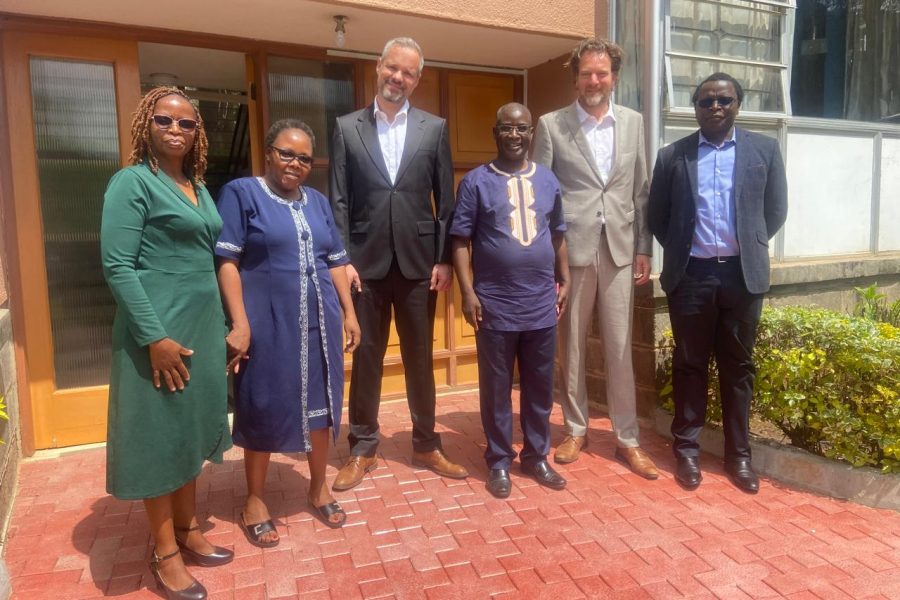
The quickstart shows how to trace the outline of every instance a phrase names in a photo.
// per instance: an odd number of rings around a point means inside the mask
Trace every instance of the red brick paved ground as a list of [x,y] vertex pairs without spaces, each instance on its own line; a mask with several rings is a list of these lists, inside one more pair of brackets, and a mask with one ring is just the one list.
[[[666,440],[644,430],[643,443],[665,472],[656,483],[642,480],[611,459],[614,444],[607,418],[592,418],[589,452],[574,464],[559,469],[570,481],[566,491],[548,491],[513,471],[513,492],[508,500],[493,499],[484,488],[483,438],[475,393],[439,398],[439,422],[446,450],[473,472],[467,481],[444,480],[427,471],[411,468],[408,414],[404,402],[382,406],[384,440],[380,448],[380,466],[356,489],[337,495],[350,515],[344,530],[331,530],[312,518],[305,505],[306,465],[301,455],[277,456],[270,471],[269,504],[283,539],[277,548],[263,550],[250,546],[234,523],[246,494],[239,449],[229,452],[223,465],[208,465],[200,479],[200,512],[212,542],[235,548],[236,560],[230,566],[192,571],[216,599],[313,598],[426,598],[683,598],[900,599],[900,514],[859,506],[789,489],[766,479],[758,496],[747,496],[729,485],[716,458],[703,456],[704,482],[696,492],[684,492],[672,479],[674,460]],[[146,564],[151,549],[141,502],[119,502],[104,494],[104,450],[75,452],[56,459],[27,461],[23,466],[5,555],[16,600],[87,598],[92,597],[157,598]],[[344,439],[333,453],[330,478],[349,451]],[[562,436],[559,408],[554,413],[554,443]]]

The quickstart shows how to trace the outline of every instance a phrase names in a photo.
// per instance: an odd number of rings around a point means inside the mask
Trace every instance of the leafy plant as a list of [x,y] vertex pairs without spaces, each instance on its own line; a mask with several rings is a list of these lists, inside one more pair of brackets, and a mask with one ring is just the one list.
[[[6,411],[7,407],[5,403],[5,398],[0,394],[0,419],[9,421],[9,416]],[[0,445],[5,444],[5,441],[0,437]]]
[[878,292],[876,284],[874,284],[865,288],[854,288],[858,297],[856,306],[854,310],[854,315],[873,321],[887,323],[896,327],[900,327],[900,299],[888,305],[886,294]]
[[[887,472],[900,472],[900,329],[886,323],[876,323],[864,317],[853,317],[818,308],[792,307],[772,308],[766,307],[761,318],[754,358],[757,368],[753,414],[775,425],[797,446],[819,455],[845,461],[856,466],[871,465]],[[671,348],[663,345],[661,370],[664,405],[671,402]],[[717,380],[710,378],[710,407],[719,408]],[[711,409],[706,419],[714,421],[721,418]]]

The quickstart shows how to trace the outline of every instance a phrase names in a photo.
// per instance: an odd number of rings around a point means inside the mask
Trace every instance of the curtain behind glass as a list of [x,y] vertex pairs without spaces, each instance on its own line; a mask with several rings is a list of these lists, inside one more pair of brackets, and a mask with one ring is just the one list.
[[900,114],[900,0],[850,0],[847,21],[847,58],[845,82],[845,118],[854,120],[876,121]]
[[36,151],[53,344],[56,387],[62,389],[108,384],[111,358],[110,336],[115,304],[104,280],[100,263],[99,230],[103,196],[108,180],[120,166],[113,68],[111,64],[98,64],[33,57],[30,61]]
[[640,112],[642,111],[642,100],[641,95],[643,71],[643,66],[646,61],[646,55],[643,51],[644,5],[643,0],[618,0],[616,4],[615,41],[625,51],[625,57],[619,75],[615,95],[615,102]]

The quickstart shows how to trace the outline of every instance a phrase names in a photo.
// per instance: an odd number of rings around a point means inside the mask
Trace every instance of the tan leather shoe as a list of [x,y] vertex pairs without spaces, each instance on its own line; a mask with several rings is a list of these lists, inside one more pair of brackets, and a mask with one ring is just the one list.
[[361,482],[365,474],[377,468],[377,457],[355,456],[351,456],[346,465],[341,468],[331,488],[336,491],[343,491],[353,488]]
[[659,477],[659,473],[651,458],[642,450],[638,447],[628,448],[617,447],[615,453],[616,458],[628,466],[636,474],[653,481]]
[[587,447],[587,436],[574,436],[568,435],[558,447],[554,455],[554,461],[559,464],[565,464],[575,462],[579,457],[581,450]]
[[412,465],[418,467],[427,468],[442,476],[455,479],[462,479],[468,477],[469,474],[466,468],[449,460],[441,449],[436,449],[430,452],[414,452],[412,456]]

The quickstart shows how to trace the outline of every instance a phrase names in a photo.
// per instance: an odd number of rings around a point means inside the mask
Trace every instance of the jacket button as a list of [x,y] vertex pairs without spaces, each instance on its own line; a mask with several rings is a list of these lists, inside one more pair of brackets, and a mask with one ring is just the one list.
[[306,268],[306,274],[309,276],[311,276],[315,271],[314,267],[310,266]]

